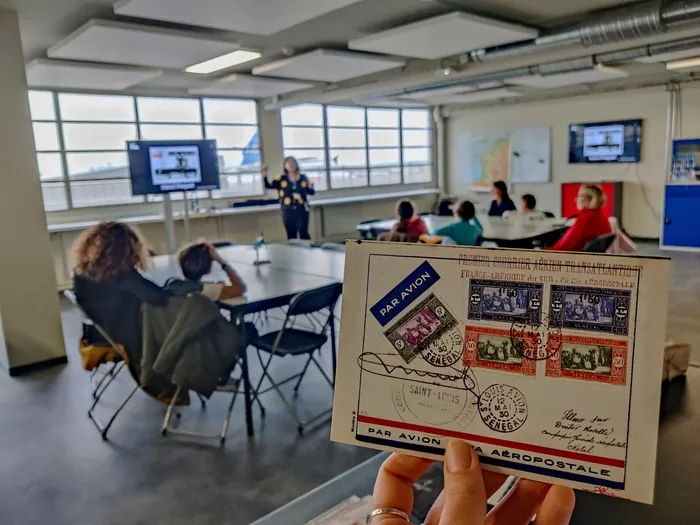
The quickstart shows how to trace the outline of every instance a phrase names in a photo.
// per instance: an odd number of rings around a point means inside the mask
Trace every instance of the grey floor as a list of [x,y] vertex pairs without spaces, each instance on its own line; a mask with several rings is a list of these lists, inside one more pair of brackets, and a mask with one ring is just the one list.
[[[4,525],[92,525],[96,524],[165,525],[245,525],[373,455],[373,451],[331,443],[327,423],[300,437],[279,400],[270,393],[264,400],[268,413],[264,421],[256,414],[256,436],[249,441],[245,435],[242,406],[237,406],[225,449],[216,443],[159,436],[159,427],[165,409],[139,392],[114,426],[108,442],[103,442],[85,414],[89,401],[89,382],[74,353],[81,328],[78,313],[67,307],[63,313],[65,336],[70,359],[70,364],[25,377],[11,379],[3,372],[0,376],[0,522]],[[693,361],[700,365],[700,330],[696,329],[700,302],[700,255],[673,253],[667,338],[693,344]],[[318,374],[311,374],[303,386],[299,397],[300,411],[311,414],[330,405],[331,393]],[[218,430],[228,397],[215,395],[204,415],[195,404],[182,414],[185,421],[207,430]],[[110,408],[117,405],[133,384],[125,374],[105,400]],[[282,362],[276,373],[284,374],[297,368],[299,362]],[[650,245],[640,247],[643,254],[658,255],[659,251]]]

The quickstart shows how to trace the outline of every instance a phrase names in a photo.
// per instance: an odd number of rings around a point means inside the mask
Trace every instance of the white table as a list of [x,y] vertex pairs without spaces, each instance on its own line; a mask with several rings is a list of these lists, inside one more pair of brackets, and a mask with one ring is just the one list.
[[[478,218],[483,227],[482,240],[494,242],[502,246],[513,246],[522,244],[566,228],[564,219],[558,218],[531,219],[521,218],[505,219],[501,217],[493,217],[479,214]],[[357,225],[357,230],[362,234],[370,233],[374,236],[391,230],[397,220],[393,219]],[[454,217],[430,215],[426,215],[422,217],[430,234],[438,229],[455,221]]]

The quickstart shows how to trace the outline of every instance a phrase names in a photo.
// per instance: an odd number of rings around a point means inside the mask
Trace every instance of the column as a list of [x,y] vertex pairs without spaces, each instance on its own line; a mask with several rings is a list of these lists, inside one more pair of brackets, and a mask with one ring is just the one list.
[[0,175],[0,315],[4,344],[0,349],[0,363],[13,375],[26,371],[37,365],[65,362],[66,358],[59,303],[44,210],[32,129],[18,19],[16,13],[0,9],[0,108],[0,158],[2,162]]

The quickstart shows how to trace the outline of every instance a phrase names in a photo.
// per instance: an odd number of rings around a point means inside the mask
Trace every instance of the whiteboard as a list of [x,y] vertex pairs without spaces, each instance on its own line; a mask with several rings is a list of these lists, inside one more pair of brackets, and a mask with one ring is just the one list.
[[550,147],[551,141],[550,126],[521,129],[510,133],[511,163],[511,182],[516,183],[546,183],[551,181],[551,154]]

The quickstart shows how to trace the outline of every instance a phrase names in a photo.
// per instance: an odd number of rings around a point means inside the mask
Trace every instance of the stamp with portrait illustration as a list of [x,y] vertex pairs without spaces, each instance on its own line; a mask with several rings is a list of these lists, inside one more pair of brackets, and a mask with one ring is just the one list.
[[465,329],[463,363],[465,367],[482,368],[531,376],[536,374],[536,360],[526,357],[531,354],[536,343],[532,335],[521,335],[516,337],[511,334],[511,330],[506,329],[467,325]]
[[625,340],[569,335],[563,335],[560,349],[551,353],[546,363],[546,376],[568,378],[593,382],[617,385],[627,385],[628,346]]
[[543,284],[510,281],[471,279],[469,285],[468,308],[467,319],[473,321],[491,321],[511,323],[518,322],[529,324],[540,324],[541,318],[543,291]]

